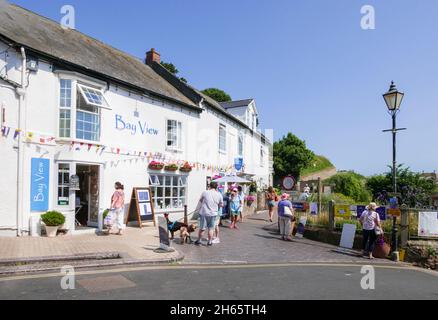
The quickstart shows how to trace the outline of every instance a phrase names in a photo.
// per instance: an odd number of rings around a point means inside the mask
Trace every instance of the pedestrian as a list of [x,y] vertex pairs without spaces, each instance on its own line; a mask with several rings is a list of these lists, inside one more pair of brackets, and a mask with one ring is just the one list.
[[376,211],[377,207],[377,204],[373,202],[368,205],[366,209],[362,214],[359,220],[362,225],[363,229],[363,256],[367,256],[371,259],[374,259],[373,254],[377,237],[376,234],[376,229],[379,228],[383,231],[381,224],[379,215]]
[[237,225],[238,218],[241,212],[242,201],[238,193],[238,189],[236,188],[232,191],[230,201],[231,222],[231,223],[230,229],[239,229]]
[[294,214],[294,210],[291,201],[289,201],[289,195],[285,193],[281,196],[281,200],[278,204],[278,216],[280,229],[280,233],[282,240],[287,241],[292,241],[291,234],[293,230],[291,232],[291,224]]
[[271,186],[270,186],[267,191],[266,196],[267,205],[269,210],[269,221],[273,223],[273,219],[274,209],[278,200],[278,197],[273,187]]
[[195,243],[195,245],[200,245],[201,243],[202,236],[205,230],[208,230],[208,239],[207,246],[212,246],[213,244],[212,238],[219,209],[223,206],[223,198],[221,194],[217,191],[218,185],[216,182],[210,182],[210,190],[203,192],[199,201],[200,205],[200,227],[198,237],[198,239]]
[[111,210],[113,214],[112,218],[115,222],[111,229],[112,229],[115,227],[118,229],[118,235],[123,235],[124,229],[125,229],[124,220],[124,208],[125,202],[124,187],[120,182],[116,182],[114,188],[115,186],[115,191],[112,196],[111,201]]
[[240,200],[240,208],[239,210],[240,222],[243,222],[243,209],[244,201],[245,197],[243,191],[242,186],[238,186],[237,188],[238,192],[238,196]]

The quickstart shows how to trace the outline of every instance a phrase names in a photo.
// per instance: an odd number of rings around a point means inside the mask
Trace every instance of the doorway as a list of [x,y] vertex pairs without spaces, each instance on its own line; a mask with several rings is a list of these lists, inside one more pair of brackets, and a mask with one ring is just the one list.
[[76,164],[76,174],[79,178],[80,190],[76,190],[76,220],[81,225],[77,227],[98,227],[98,222],[99,206],[100,190],[99,186],[100,182],[100,166],[96,165]]

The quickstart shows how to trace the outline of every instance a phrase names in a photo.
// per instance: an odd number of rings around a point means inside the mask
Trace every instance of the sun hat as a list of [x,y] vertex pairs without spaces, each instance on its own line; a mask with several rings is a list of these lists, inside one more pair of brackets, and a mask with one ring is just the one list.
[[289,194],[285,193],[283,195],[282,193],[281,199],[284,200],[288,199],[289,198]]
[[378,206],[377,205],[375,202],[371,202],[368,206],[368,209],[371,210],[376,210]]

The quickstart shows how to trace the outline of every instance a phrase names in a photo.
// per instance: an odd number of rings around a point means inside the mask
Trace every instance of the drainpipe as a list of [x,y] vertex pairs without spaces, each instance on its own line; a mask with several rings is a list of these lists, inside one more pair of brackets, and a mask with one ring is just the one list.
[[[17,228],[17,237],[22,237],[23,200],[23,179],[24,149],[22,146],[22,135],[20,134],[18,135],[17,158],[17,214],[16,218]],[[25,85],[26,73],[26,68],[27,60],[25,51],[24,47],[21,47],[22,66],[21,71],[21,86],[16,89],[16,92],[19,97],[18,118],[18,127],[20,130],[23,128],[22,124],[24,116],[25,99],[26,89]]]

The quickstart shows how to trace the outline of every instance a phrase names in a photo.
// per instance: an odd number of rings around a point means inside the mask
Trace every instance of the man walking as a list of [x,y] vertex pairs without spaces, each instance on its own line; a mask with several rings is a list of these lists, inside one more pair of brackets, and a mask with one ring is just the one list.
[[199,212],[200,218],[200,225],[198,239],[195,243],[195,245],[200,245],[201,243],[202,236],[205,230],[208,229],[208,241],[207,245],[212,247],[212,239],[219,208],[223,207],[223,197],[217,190],[218,186],[216,182],[211,182],[209,191],[204,191],[199,202],[201,207]]

